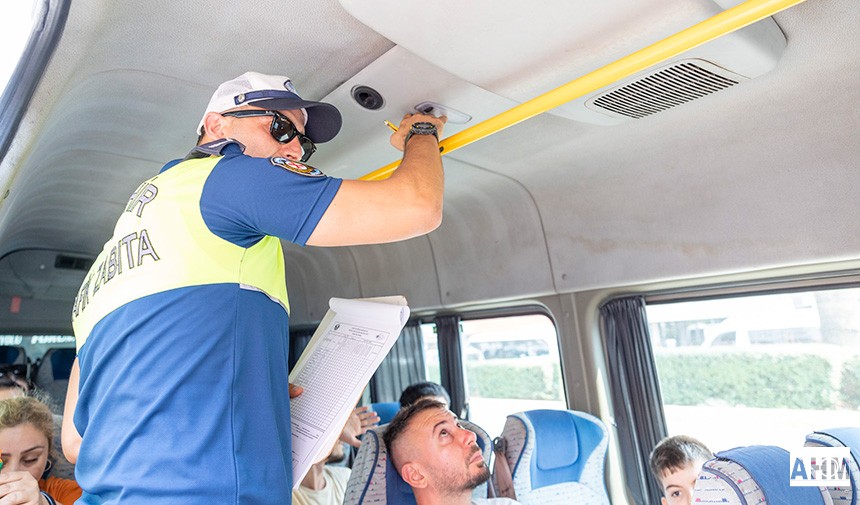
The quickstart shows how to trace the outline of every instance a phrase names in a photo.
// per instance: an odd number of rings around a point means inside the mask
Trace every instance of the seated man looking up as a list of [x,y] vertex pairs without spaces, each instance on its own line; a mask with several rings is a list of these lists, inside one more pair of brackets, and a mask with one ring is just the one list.
[[703,464],[714,456],[711,451],[701,442],[689,436],[679,435],[666,438],[659,442],[652,451],[650,457],[650,467],[653,474],[659,483],[664,496],[661,500],[662,505],[691,505],[693,490]]
[[403,390],[399,399],[400,407],[404,408],[409,406],[424,398],[430,398],[444,404],[446,408],[450,405],[450,396],[443,386],[437,383],[431,382],[419,382],[410,385]]
[[508,498],[483,499],[475,502],[471,497],[472,490],[489,479],[490,473],[477,444],[475,433],[462,427],[455,415],[440,402],[430,399],[422,399],[406,408],[400,410],[388,426],[383,436],[392,465],[412,488],[417,505],[517,504]]

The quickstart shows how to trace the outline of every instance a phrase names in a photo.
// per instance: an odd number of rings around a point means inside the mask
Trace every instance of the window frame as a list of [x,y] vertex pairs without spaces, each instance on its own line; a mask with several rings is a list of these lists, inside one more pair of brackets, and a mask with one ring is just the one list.
[[4,159],[38,85],[62,35],[70,8],[71,0],[38,0],[42,5],[43,18],[34,20],[33,30],[17,64],[0,98],[0,162]]
[[[440,326],[436,324],[442,384],[452,397],[452,409],[457,408],[461,409],[465,419],[469,420],[468,399],[465,382],[465,367],[462,357],[462,336],[460,323],[463,321],[534,315],[541,315],[548,318],[555,330],[561,378],[562,395],[565,404],[569,409],[569,400],[565,376],[564,361],[558,323],[551,312],[544,306],[535,304],[476,309],[453,312],[448,311],[420,318],[422,322],[431,322],[436,323],[437,318],[448,317],[458,317],[457,334],[440,331]],[[453,363],[452,358],[460,365],[460,371],[453,371],[446,365]],[[456,349],[460,352],[458,357],[450,356],[452,349]]]
[[[758,277],[750,279],[705,283],[695,285],[686,283],[682,286],[618,293],[614,293],[600,301],[596,306],[601,307],[614,300],[625,298],[642,297],[645,306],[666,303],[676,303],[775,294],[836,289],[860,288],[860,268],[841,271],[825,272],[770,277]],[[652,412],[658,412],[665,420],[665,414],[661,397],[648,397]],[[613,412],[613,416],[616,420],[616,427],[621,423],[628,426],[636,420],[626,418],[623,412]],[[659,380],[656,369],[656,363],[651,363],[650,369],[653,373],[649,378],[659,385]],[[635,370],[628,370],[628,373],[642,374],[643,370],[638,366]],[[600,333],[601,339],[605,342],[606,336],[601,324]],[[609,374],[613,373],[607,359],[604,363]],[[650,453],[651,448],[640,446],[639,451]],[[651,475],[648,467],[639,469],[645,475]],[[663,429],[662,437],[668,436],[667,430]]]

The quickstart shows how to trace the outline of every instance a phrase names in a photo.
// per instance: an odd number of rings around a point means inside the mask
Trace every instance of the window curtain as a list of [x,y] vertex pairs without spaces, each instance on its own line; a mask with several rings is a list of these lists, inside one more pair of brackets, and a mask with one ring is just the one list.
[[311,339],[316,328],[308,328],[304,329],[294,330],[290,332],[289,353],[289,371],[292,371],[299,358]]
[[425,360],[423,341],[419,324],[416,320],[406,325],[389,353],[383,361],[372,378],[370,384],[371,397],[373,402],[389,402],[398,401],[402,390],[411,384],[426,380],[424,365]]
[[468,419],[467,405],[465,392],[460,332],[460,319],[457,315],[439,317],[435,318],[440,356],[440,369],[442,386],[448,391],[451,399],[450,410],[464,419]]
[[600,307],[601,324],[608,361],[608,372],[619,442],[622,453],[622,463],[629,491],[637,504],[645,505],[660,503],[662,494],[658,484],[650,474],[648,458],[651,450],[667,433],[656,369],[649,336],[644,297],[629,297],[609,301]]

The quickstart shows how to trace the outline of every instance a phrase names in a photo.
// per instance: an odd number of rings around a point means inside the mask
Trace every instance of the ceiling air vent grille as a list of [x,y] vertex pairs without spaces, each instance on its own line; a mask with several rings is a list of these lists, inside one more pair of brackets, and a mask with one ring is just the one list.
[[94,260],[90,258],[79,257],[62,254],[57,254],[55,259],[54,268],[59,269],[88,271],[94,262]]
[[[631,118],[641,118],[705,96],[737,84],[739,81],[729,76],[719,74],[720,68],[703,62],[692,63],[688,61],[665,68],[657,72],[622,86],[589,101],[589,105],[612,113]],[[706,65],[713,70],[702,68]]]

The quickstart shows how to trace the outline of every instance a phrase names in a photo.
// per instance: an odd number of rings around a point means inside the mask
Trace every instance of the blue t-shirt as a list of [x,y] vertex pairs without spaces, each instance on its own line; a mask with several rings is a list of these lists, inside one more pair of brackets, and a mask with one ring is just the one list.
[[[94,325],[78,354],[81,371],[79,398],[74,419],[83,439],[75,474],[85,494],[77,503],[168,504],[289,504],[292,481],[288,380],[288,315],[283,305],[265,293],[237,282],[183,286],[142,296],[109,312]],[[197,208],[210,233],[242,248],[252,247],[268,235],[304,245],[339,189],[341,180],[327,177],[308,167],[281,159],[252,158],[242,154],[240,144],[225,142],[198,149],[201,154],[221,154],[205,180]],[[153,252],[140,260],[140,265],[158,255],[158,227],[183,227],[189,216],[178,216],[147,228]],[[210,250],[186,250],[182,253],[205,259]],[[184,170],[183,161],[168,163],[163,170]],[[168,195],[171,189],[159,181],[158,195]],[[123,273],[119,273],[109,281],[121,284]],[[86,301],[97,304],[97,295]]]

